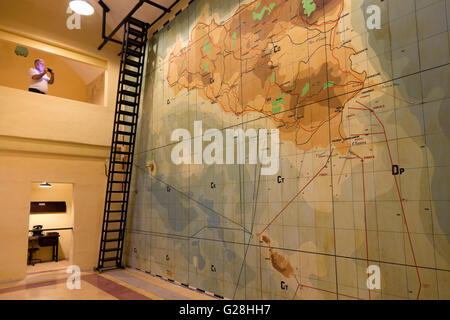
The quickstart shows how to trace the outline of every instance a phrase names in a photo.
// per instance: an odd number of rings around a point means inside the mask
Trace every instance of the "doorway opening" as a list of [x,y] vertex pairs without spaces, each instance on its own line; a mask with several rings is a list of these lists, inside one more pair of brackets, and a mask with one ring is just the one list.
[[74,220],[73,199],[73,185],[68,183],[36,182],[31,184],[30,214],[29,218],[27,260],[27,275],[45,272],[56,271],[64,269],[71,265],[73,258],[73,224]]

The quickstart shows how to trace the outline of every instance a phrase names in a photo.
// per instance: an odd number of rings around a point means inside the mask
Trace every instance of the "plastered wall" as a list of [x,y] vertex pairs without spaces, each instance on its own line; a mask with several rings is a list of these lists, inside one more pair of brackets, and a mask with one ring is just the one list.
[[2,206],[0,213],[0,282],[24,279],[26,275],[27,261],[28,231],[30,226],[29,203],[32,198],[31,183],[45,181],[73,184],[73,189],[73,258],[71,262],[85,270],[92,270],[97,261],[106,183],[105,162],[109,157],[120,57],[116,56],[121,48],[116,44],[109,44],[101,51],[96,50],[101,41],[101,16],[98,12],[92,16],[81,19],[81,30],[67,30],[66,25],[68,1],[53,0],[33,1],[35,0],[0,2],[0,39],[39,49],[44,52],[58,55],[105,69],[104,106],[49,95],[43,96],[0,85],[0,199]]
[[97,264],[98,248],[100,237],[104,196],[106,185],[106,179],[103,160],[88,158],[17,153],[0,151],[0,198],[2,202],[0,233],[0,282],[22,279],[26,276],[26,270],[28,239],[28,231],[30,226],[29,203],[32,199],[32,182],[46,180],[73,184],[73,264],[78,265],[84,270],[91,270]]

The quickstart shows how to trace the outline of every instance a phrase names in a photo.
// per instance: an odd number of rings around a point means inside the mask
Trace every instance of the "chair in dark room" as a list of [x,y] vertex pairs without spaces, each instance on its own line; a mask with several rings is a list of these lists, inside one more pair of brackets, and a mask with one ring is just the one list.
[[28,249],[28,260],[27,264],[30,265],[34,266],[36,260],[37,261],[42,262],[42,260],[40,259],[33,258],[33,254],[37,252],[39,249],[40,248],[30,247]]

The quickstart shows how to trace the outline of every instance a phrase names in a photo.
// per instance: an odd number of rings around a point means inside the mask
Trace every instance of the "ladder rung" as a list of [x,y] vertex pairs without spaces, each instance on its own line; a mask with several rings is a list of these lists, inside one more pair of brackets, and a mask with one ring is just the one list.
[[105,232],[119,232],[123,230],[120,229],[114,229],[110,230],[105,230]]
[[130,155],[133,153],[125,151],[121,151],[113,150],[115,151],[111,151],[116,154],[126,155]]
[[120,213],[124,210],[108,210],[109,213],[119,213],[120,211]]
[[126,52],[126,54],[139,58],[143,55],[138,51],[130,49],[127,49]]
[[133,106],[131,107],[136,107],[136,103],[125,100],[120,100],[119,103],[124,105]]
[[134,116],[137,114],[132,112],[127,111],[119,110],[119,114],[120,114],[128,116]]
[[119,260],[115,257],[113,258],[105,258],[102,260],[103,262],[114,261]]
[[145,34],[145,33],[136,29],[134,29],[130,27],[129,30],[129,34],[131,34],[139,37],[143,37]]
[[125,193],[125,191],[108,191],[111,193]]
[[111,171],[112,173],[117,174],[126,174],[129,172],[117,171]]
[[141,75],[137,72],[126,69],[124,70],[124,74],[137,78],[141,77],[139,76]]
[[138,93],[129,91],[127,90],[123,90],[119,92],[119,93],[123,95],[131,96],[135,97],[138,96]]
[[117,144],[124,145],[128,145],[129,146],[133,144],[130,142],[120,141],[116,141]]
[[123,80],[122,83],[123,84],[128,85],[126,86],[138,87],[139,85],[139,83],[127,80]]
[[126,65],[130,65],[135,67],[138,68],[142,65],[140,64],[142,63],[128,59],[126,59],[125,62]]
[[136,106],[136,102],[133,102],[125,100],[120,100],[119,103],[128,106],[135,108]]
[[112,163],[117,164],[127,165],[131,163],[130,162],[120,161],[112,161]]
[[100,249],[104,252],[112,252],[120,250],[120,248],[110,248],[106,249]]
[[129,38],[127,40],[128,44],[130,44],[134,46],[142,47],[144,44],[145,43]]
[[131,24],[133,24],[142,28],[144,28],[146,25],[146,23],[135,18],[130,17],[129,19],[128,17],[128,22]]
[[[116,159],[119,160],[123,160],[128,161],[130,160],[127,160],[131,158],[128,158],[130,155],[122,156],[124,155],[114,154],[118,157],[125,157],[123,158],[127,157],[127,158],[128,159]],[[113,156],[114,158],[114,155]]]
[[108,202],[112,203],[123,203],[127,201],[124,200],[112,200]]
[[122,131],[117,131],[117,134],[122,135],[132,136],[133,134],[134,133]]
[[118,120],[117,123],[121,125],[125,125],[132,126],[135,124],[133,122],[129,122],[121,120]]
[[114,164],[129,165],[130,163],[130,161],[126,161],[112,160],[113,165]]
[[130,141],[115,141],[116,144],[123,145],[131,146],[132,144],[132,142]]
[[119,241],[122,239],[120,238],[116,238],[114,239],[102,240],[105,242],[110,242]]

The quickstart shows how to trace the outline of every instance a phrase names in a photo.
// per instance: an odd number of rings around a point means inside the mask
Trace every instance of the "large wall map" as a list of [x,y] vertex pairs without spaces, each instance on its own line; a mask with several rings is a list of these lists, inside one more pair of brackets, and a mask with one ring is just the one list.
[[[237,299],[450,299],[449,191],[450,171],[449,103],[450,89],[449,24],[450,10],[448,1],[308,0],[207,1],[195,0],[150,40],[144,99],[134,171],[136,181],[127,232],[126,253],[128,265],[223,297]],[[261,176],[261,164],[173,164],[171,154],[176,142],[171,140],[171,133],[178,128],[189,129],[194,140],[194,121],[202,121],[204,129],[278,129],[280,137],[280,161],[278,174]],[[367,21],[376,11],[366,9],[374,5],[380,9],[380,28],[369,28]],[[379,279],[379,287],[368,288],[368,277]],[[374,266],[380,270],[380,274],[367,272]]]

